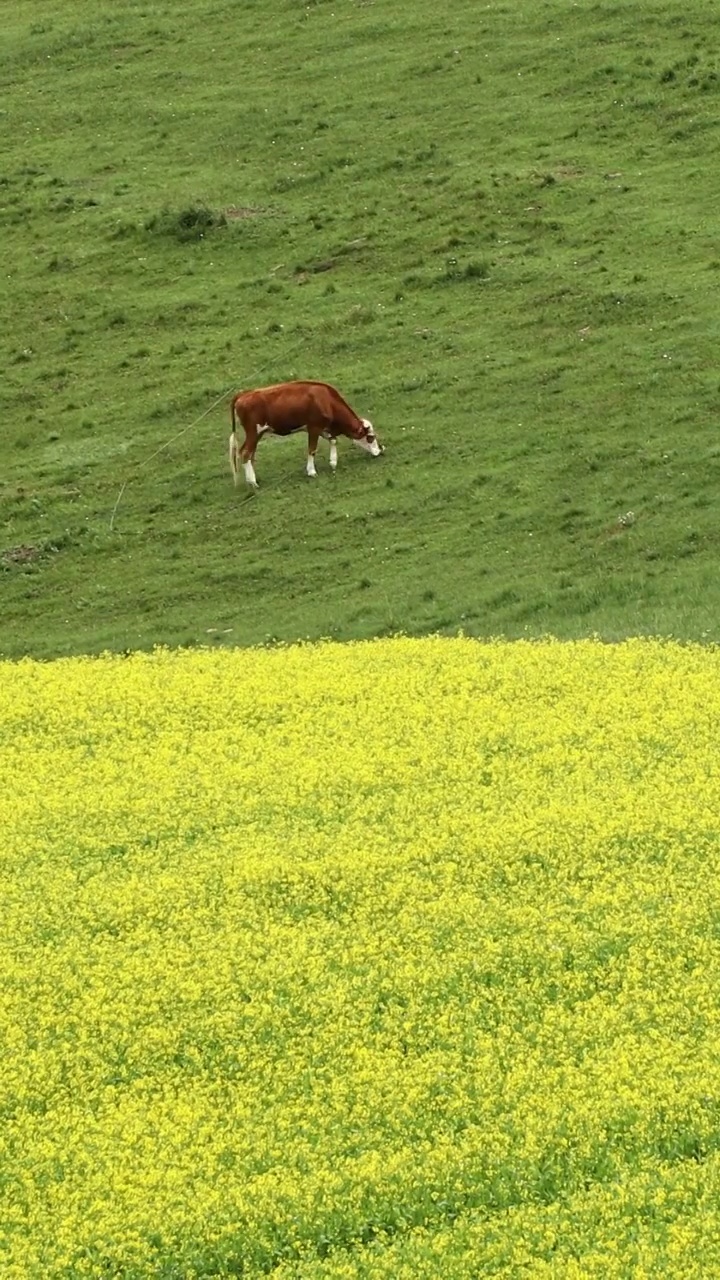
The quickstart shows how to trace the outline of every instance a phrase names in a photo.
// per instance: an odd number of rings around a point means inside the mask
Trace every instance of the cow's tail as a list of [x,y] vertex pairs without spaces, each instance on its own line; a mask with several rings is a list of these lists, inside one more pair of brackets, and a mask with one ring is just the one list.
[[238,466],[239,458],[239,449],[237,437],[237,425],[235,403],[235,397],[232,398],[231,405],[231,433],[229,439],[229,461],[235,485],[237,485],[239,468]]

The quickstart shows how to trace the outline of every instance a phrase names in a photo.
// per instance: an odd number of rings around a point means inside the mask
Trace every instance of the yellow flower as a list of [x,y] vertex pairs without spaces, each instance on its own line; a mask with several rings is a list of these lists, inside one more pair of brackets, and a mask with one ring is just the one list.
[[716,1209],[720,1167],[720,757],[720,655],[713,649],[642,640],[616,645],[404,639],[262,651],[186,652],[0,665],[0,1035],[1,1275],[8,1278],[269,1274],[279,1279],[523,1274],[540,1277],[708,1276],[720,1270]]

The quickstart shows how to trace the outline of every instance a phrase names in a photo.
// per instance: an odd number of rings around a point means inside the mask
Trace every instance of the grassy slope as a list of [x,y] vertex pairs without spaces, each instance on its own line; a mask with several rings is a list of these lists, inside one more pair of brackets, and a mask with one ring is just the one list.
[[[431,0],[231,3],[227,0],[125,3],[29,3],[6,19],[2,62],[5,96],[0,211],[7,290],[0,302],[3,379],[0,421],[0,652],[38,654],[146,645],[442,629],[497,633],[716,635],[718,535],[712,507],[720,467],[715,162],[720,124],[720,36],[710,0],[603,3],[457,3],[442,10]],[[227,398],[153,461],[133,469],[230,389],[291,376],[328,378],[373,420],[388,450],[378,463],[342,448],[338,476],[306,480],[299,440],[261,445],[258,498],[233,490],[226,461]],[[253,212],[190,244],[144,228],[153,215],[198,203]],[[122,482],[131,476],[112,529],[109,520]]]

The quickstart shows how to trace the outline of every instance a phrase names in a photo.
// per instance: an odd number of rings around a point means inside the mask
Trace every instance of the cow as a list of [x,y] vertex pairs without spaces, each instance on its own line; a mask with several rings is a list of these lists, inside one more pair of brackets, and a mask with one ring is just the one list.
[[[260,439],[265,435],[287,436],[305,430],[308,436],[307,475],[316,478],[315,455],[320,436],[330,441],[330,466],[334,472],[337,465],[337,438],[344,435],[372,455],[377,457],[384,451],[369,420],[359,417],[334,387],[326,383],[313,381],[290,381],[236,394],[231,401],[232,430],[229,440],[229,459],[235,485],[238,481],[240,461],[243,465],[246,482],[254,489],[258,488],[254,467],[254,456]],[[237,430],[239,421],[245,432],[243,443],[239,444]]]

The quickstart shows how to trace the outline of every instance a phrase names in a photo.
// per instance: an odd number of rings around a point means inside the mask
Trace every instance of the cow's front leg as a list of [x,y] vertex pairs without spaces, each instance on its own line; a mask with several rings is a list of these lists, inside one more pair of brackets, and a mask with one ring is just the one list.
[[312,428],[308,428],[308,447],[307,464],[306,468],[308,477],[316,478],[317,474],[315,466],[315,458],[320,432],[319,430]]
[[338,457],[337,452],[337,445],[336,438],[331,436],[330,439],[330,455],[329,464],[331,469],[335,471],[337,467],[337,461]]

